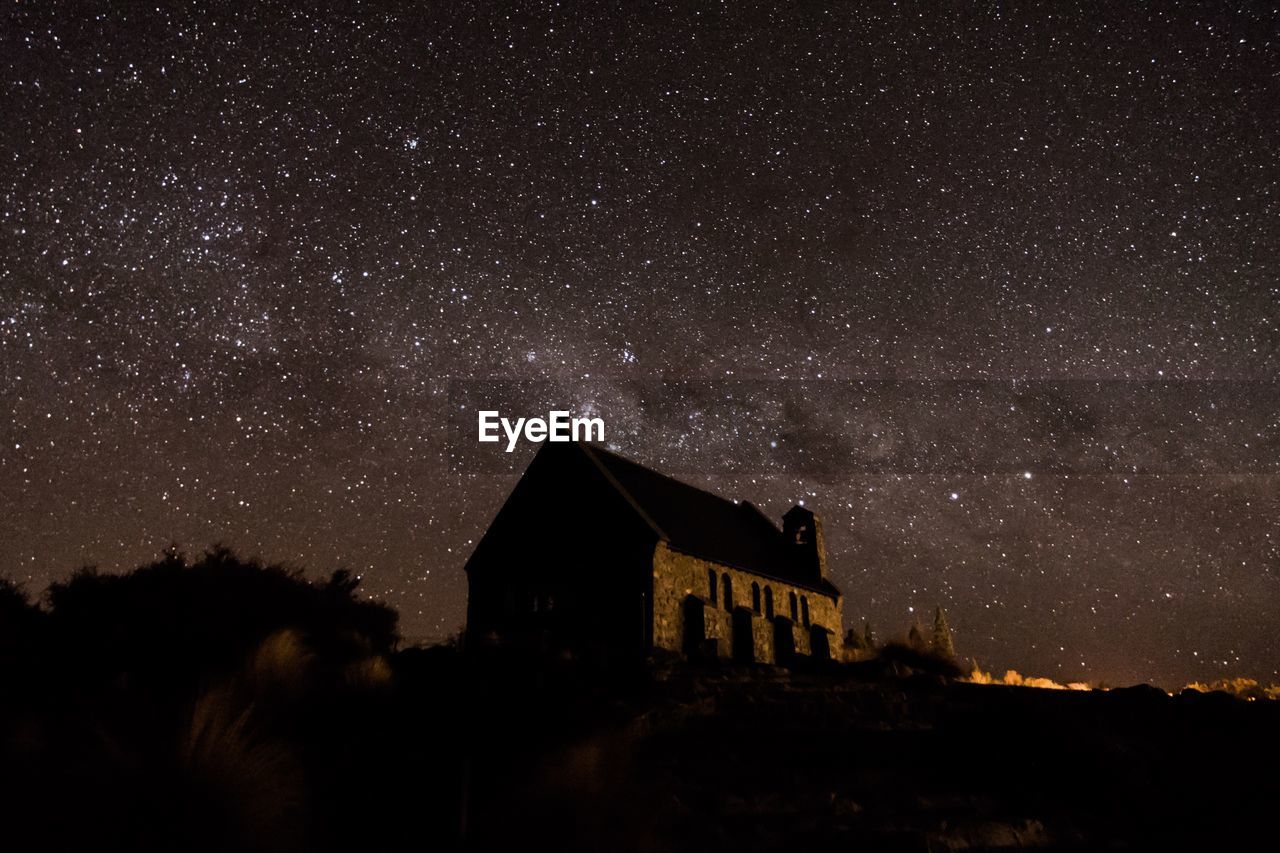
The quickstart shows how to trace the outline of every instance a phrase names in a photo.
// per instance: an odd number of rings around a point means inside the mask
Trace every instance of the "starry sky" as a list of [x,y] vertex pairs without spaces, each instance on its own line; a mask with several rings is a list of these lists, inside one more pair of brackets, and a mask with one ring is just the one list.
[[374,3],[122,3],[27,1],[0,11],[0,569],[35,593],[81,564],[126,569],[176,542],[195,552],[217,541],[266,559],[361,572],[366,592],[399,608],[407,639],[443,638],[464,623],[466,557],[536,448],[476,444],[475,407],[492,404],[514,417],[564,408],[605,418],[609,448],[777,516],[799,499],[823,515],[833,576],[846,593],[846,620],[890,637],[946,606],[960,652],[993,669],[1113,684],[1280,676],[1280,10],[1260,4]]

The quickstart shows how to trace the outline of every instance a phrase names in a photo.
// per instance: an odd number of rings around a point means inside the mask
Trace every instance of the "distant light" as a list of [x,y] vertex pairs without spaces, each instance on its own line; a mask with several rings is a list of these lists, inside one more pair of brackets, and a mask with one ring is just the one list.
[[1023,471],[1023,478],[1026,480],[1030,480],[1034,477],[1031,471]]
[[950,500],[954,501],[958,500],[960,496],[958,492],[952,491],[949,496]]

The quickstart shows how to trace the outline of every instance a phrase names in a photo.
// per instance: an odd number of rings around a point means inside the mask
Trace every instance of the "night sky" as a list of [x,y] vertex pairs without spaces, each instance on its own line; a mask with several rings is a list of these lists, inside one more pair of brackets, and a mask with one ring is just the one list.
[[527,4],[479,3],[367,4],[9,2],[0,19],[0,569],[35,593],[83,563],[118,570],[153,558],[172,540],[195,553],[218,541],[266,559],[362,572],[365,592],[399,608],[410,641],[445,637],[464,623],[464,560],[536,448],[476,444],[475,406],[495,405],[512,418],[564,408],[605,418],[609,448],[777,516],[799,499],[824,516],[832,574],[846,594],[846,626],[868,621],[883,639],[946,606],[961,651],[991,669],[1115,684],[1280,675],[1280,10],[1259,4],[931,4]]

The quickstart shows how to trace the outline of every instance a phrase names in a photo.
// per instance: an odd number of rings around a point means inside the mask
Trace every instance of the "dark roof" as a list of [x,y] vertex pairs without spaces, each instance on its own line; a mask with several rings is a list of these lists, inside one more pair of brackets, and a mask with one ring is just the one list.
[[659,536],[675,549],[694,556],[832,595],[839,595],[839,590],[828,580],[816,581],[794,562],[781,530],[751,502],[735,502],[659,473],[597,446],[580,441],[579,445]]

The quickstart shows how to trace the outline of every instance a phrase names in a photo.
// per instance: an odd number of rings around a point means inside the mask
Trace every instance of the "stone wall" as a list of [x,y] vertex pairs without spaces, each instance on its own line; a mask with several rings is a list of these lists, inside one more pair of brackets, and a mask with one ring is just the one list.
[[[773,625],[764,615],[764,588],[772,588],[775,615],[790,617],[789,595],[804,596],[808,600],[811,622],[830,630],[831,657],[839,661],[843,656],[843,628],[840,602],[820,593],[777,580],[730,568],[671,549],[665,542],[658,542],[653,559],[653,642],[656,647],[676,651],[685,649],[684,608],[688,596],[696,596],[708,602],[704,610],[706,637],[717,639],[717,654],[725,658],[731,657],[733,648],[732,613],[723,607],[723,575],[728,574],[731,580],[734,606],[751,608],[752,602],[751,583],[755,582],[761,585],[761,615],[754,615],[751,621],[755,659],[764,663],[775,663]],[[798,613],[792,629],[796,654],[810,654],[810,634]],[[708,575],[710,568],[715,570],[717,579],[716,600],[711,603]]]

